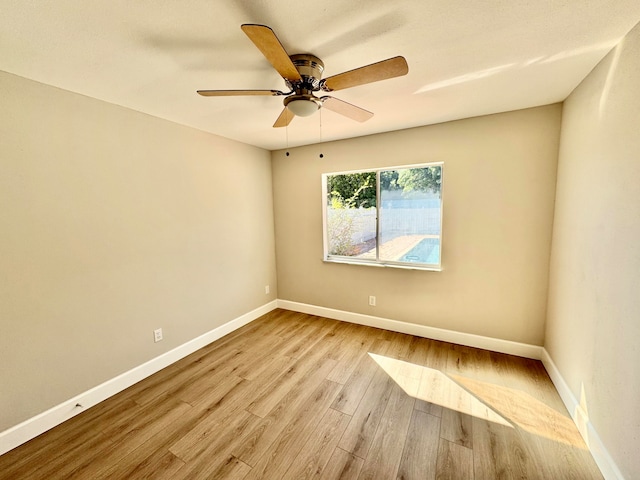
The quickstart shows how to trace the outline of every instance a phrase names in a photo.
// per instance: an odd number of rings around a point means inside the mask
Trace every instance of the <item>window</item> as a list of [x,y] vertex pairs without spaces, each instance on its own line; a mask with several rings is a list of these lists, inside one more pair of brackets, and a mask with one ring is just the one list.
[[384,169],[326,174],[322,175],[324,202],[324,260],[329,261],[438,270],[441,265],[442,182],[442,163],[431,163],[422,165]]

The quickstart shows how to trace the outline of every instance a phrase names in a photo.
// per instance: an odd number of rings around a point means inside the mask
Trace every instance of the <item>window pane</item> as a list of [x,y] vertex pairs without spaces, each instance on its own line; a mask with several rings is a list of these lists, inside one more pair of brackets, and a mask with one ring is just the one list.
[[399,169],[380,172],[380,237],[379,260],[386,261],[436,265],[440,265],[441,201],[441,175],[442,167],[438,165],[418,168]]
[[327,176],[327,236],[328,254],[361,258],[375,258],[376,234],[376,172],[360,172],[360,173],[333,175]]

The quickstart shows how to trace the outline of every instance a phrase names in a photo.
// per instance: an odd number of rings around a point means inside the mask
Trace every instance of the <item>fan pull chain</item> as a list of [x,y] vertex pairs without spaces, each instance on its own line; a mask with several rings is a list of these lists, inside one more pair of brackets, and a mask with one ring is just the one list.
[[[320,108],[319,113],[319,144],[322,145],[322,140],[323,142],[322,135],[322,108]],[[323,153],[319,153],[319,158],[323,158],[324,157]]]
[[287,156],[289,156],[289,150],[288,152],[289,147],[288,130],[288,125],[289,124],[285,125],[286,147],[286,151],[287,150],[285,154]]

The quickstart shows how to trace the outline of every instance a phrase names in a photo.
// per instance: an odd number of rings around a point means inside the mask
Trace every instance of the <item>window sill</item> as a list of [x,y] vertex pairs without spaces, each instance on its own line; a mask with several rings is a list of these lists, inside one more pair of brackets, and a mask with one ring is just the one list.
[[378,263],[343,259],[327,258],[322,260],[325,263],[330,263],[354,265],[371,267],[382,268],[390,268],[408,270],[415,270],[426,271],[441,272],[443,267],[429,266],[407,265],[403,265],[388,263]]

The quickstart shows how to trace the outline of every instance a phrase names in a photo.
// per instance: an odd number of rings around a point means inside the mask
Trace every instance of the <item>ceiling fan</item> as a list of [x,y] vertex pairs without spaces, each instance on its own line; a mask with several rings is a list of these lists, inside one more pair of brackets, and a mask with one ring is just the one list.
[[277,90],[198,90],[197,93],[203,96],[242,96],[249,95],[284,96],[284,108],[272,127],[283,127],[288,125],[295,116],[309,116],[323,107],[357,121],[364,122],[372,117],[373,113],[349,103],[327,95],[318,97],[313,92],[331,92],[404,75],[408,73],[408,66],[406,60],[400,56],[395,57],[322,79],[324,67],[322,60],[312,54],[297,54],[289,56],[271,28],[267,26],[254,24],[245,24],[240,27],[283,78],[289,91],[285,92]]

